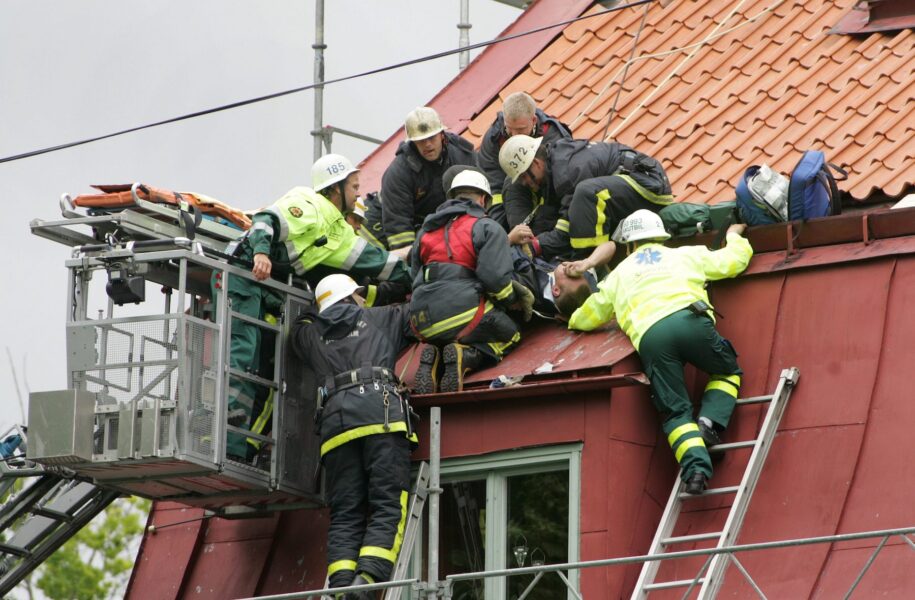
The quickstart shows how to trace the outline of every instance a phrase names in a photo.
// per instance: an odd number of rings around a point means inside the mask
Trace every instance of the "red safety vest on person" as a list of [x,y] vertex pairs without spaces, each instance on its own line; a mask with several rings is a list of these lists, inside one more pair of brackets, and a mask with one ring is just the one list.
[[458,264],[472,271],[476,271],[477,261],[477,255],[473,245],[472,234],[472,229],[479,217],[464,214],[449,222],[443,227],[425,233],[421,239],[420,256],[424,265],[428,265],[433,262]]

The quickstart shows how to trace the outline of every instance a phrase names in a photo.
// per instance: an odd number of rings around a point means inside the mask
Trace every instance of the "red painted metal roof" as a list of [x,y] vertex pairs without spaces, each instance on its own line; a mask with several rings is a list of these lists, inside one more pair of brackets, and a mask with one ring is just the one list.
[[[802,374],[772,448],[738,543],[748,543],[910,526],[915,522],[911,501],[915,487],[915,465],[906,445],[915,416],[909,374],[915,354],[915,208],[844,216],[795,224],[754,228],[749,236],[758,253],[744,277],[714,285],[713,300],[722,314],[718,327],[737,347],[744,372],[743,395],[771,393],[781,368],[797,366]],[[915,126],[909,117],[915,107],[915,37],[911,31],[855,37],[825,35],[852,2],[752,1],[743,2],[720,36],[698,52],[660,93],[648,96],[684,56],[681,52],[643,61],[631,67],[618,110],[627,121],[616,137],[664,160],[680,199],[701,202],[726,199],[738,174],[750,163],[765,161],[786,172],[800,150],[815,146],[852,170],[844,189],[861,199],[881,190],[897,196],[915,181]],[[500,364],[471,378],[469,388],[484,388],[497,374],[525,374],[531,394],[520,411],[515,391],[470,393],[480,402],[444,406],[443,456],[447,457],[583,439],[580,556],[584,560],[641,554],[648,548],[676,470],[643,385],[604,389],[639,370],[637,358],[619,331],[577,334],[543,323],[527,331],[523,344]],[[226,597],[316,589],[323,583],[326,511],[299,511],[241,524],[217,519],[147,535],[128,591],[131,598]],[[600,136],[615,90],[600,94],[627,54],[641,13],[634,10],[584,21],[567,29],[542,52],[530,47],[522,65],[486,68],[489,49],[434,103],[453,130],[477,112],[466,135],[475,140],[491,121],[501,101],[495,100],[482,110],[456,107],[469,99],[483,103],[521,88],[532,92],[546,110],[574,124],[578,137]],[[879,540],[799,547],[746,554],[740,560],[770,598],[838,597],[846,592]],[[653,53],[702,41],[735,4],[722,0],[652,3],[639,51]],[[906,597],[915,587],[910,547],[892,539],[858,586],[856,597]],[[629,597],[638,568],[585,570],[581,579],[585,598]],[[725,521],[724,499],[712,497],[692,505],[675,536]],[[763,415],[757,406],[736,413],[724,441],[753,438]],[[399,133],[365,163],[377,183],[393,152]],[[740,470],[734,450],[716,468],[716,484],[734,483]],[[720,596],[756,597],[732,568]],[[662,569],[663,576],[695,576],[699,561],[685,560]],[[152,523],[180,520],[174,504],[156,503]],[[507,86],[485,78],[521,72]],[[547,360],[556,366],[551,374],[530,375]],[[691,392],[700,393],[704,382],[690,370]],[[558,5],[540,0],[523,17]],[[552,386],[571,386],[565,393],[545,392]],[[587,387],[596,378],[606,378],[606,386]]]

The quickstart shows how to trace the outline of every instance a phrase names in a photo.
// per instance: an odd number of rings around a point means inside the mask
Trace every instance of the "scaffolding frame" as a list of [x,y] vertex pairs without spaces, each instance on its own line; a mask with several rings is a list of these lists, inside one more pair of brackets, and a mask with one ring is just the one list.
[[[738,553],[817,544],[829,544],[856,540],[880,538],[879,542],[865,563],[843,598],[848,600],[889,540],[898,535],[915,551],[915,541],[908,536],[915,534],[915,525],[908,527],[793,539],[701,549],[545,565],[481,571],[447,575],[443,581],[438,579],[438,558],[437,553],[439,528],[438,499],[443,490],[440,485],[441,455],[441,407],[430,407],[430,470],[428,531],[429,553],[426,579],[415,578],[355,586],[321,589],[272,595],[248,597],[240,600],[291,600],[322,597],[349,591],[373,591],[407,587],[419,597],[425,600],[452,599],[454,586],[457,582],[491,578],[533,574],[534,578],[518,599],[525,598],[546,574],[555,573],[562,579],[570,593],[579,600],[583,600],[580,591],[575,589],[567,576],[568,571],[599,567],[606,567],[668,561],[705,555],[706,559],[681,598],[688,598],[716,556],[722,555],[737,569],[761,599],[767,597],[737,557]],[[410,554],[403,551],[398,560],[407,560]]]

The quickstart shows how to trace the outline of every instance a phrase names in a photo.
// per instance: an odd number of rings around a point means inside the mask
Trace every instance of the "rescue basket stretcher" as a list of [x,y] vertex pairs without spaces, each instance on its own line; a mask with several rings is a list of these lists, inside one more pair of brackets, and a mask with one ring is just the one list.
[[[238,505],[320,505],[320,481],[316,479],[319,442],[309,426],[316,406],[314,374],[294,360],[286,342],[292,323],[313,303],[312,291],[271,279],[258,283],[282,298],[282,310],[276,323],[246,316],[233,310],[226,290],[231,278],[254,279],[248,267],[226,260],[225,247],[242,235],[242,212],[209,203],[207,209],[219,219],[203,218],[186,196],[137,184],[129,186],[98,186],[102,194],[60,197],[61,220],[32,220],[32,233],[69,246],[66,339],[67,389],[35,393],[30,397],[30,459],[49,468],[63,468],[105,488],[156,499],[168,499],[225,512]],[[232,381],[249,381],[270,393],[272,428],[259,435],[227,424],[227,395]],[[260,329],[263,351],[273,360],[272,372],[251,373],[229,367],[232,325],[243,321]],[[234,434],[256,440],[264,450],[258,460],[247,463],[230,459],[225,452],[225,438]],[[108,277],[108,286],[89,285],[98,274]],[[213,274],[220,274],[215,299],[211,299]]]

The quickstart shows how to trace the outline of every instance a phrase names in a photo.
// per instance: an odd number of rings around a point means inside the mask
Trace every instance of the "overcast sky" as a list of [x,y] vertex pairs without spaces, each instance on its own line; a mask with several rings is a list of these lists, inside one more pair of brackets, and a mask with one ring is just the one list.
[[[123,0],[3,0],[0,4],[0,158],[313,83],[314,1],[168,0],[127,1]],[[2,331],[3,356],[0,371],[0,432],[21,419],[7,348],[11,353],[21,392],[66,388],[64,333],[68,247],[31,235],[28,222],[35,218],[60,219],[57,201],[61,193],[88,193],[90,184],[143,182],[160,187],[200,192],[247,210],[268,204],[294,185],[309,184],[312,153],[313,94],[304,93],[11,163],[0,164],[0,197],[6,212],[3,242]],[[327,0],[325,9],[326,79],[337,78],[458,46],[459,0]],[[407,112],[431,99],[458,71],[458,57],[451,57],[326,88],[324,123],[383,139],[400,127]],[[493,0],[470,0],[471,43],[495,38],[520,12]],[[358,162],[374,149],[372,145],[337,135],[332,148]]]

